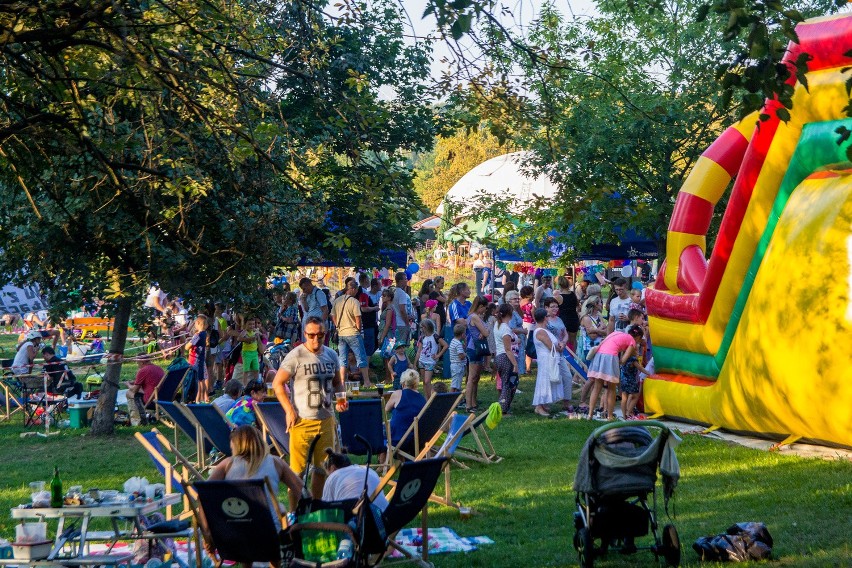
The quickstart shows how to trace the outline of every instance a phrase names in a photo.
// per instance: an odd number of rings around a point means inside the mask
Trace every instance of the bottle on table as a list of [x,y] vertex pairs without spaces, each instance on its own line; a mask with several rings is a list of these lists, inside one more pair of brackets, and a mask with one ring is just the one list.
[[50,483],[50,506],[54,508],[62,507],[64,499],[62,484],[59,473],[58,466],[55,466],[54,471],[54,475]]

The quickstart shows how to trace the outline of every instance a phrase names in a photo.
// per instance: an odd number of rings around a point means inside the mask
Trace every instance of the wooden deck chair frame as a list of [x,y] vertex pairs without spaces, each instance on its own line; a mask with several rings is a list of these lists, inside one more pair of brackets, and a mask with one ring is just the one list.
[[186,413],[181,407],[181,403],[174,401],[169,401],[165,403],[173,406],[176,413],[187,422],[195,434],[191,435],[183,426],[179,425],[175,419],[166,408],[162,406],[163,402],[157,401],[157,412],[162,414],[161,422],[165,425],[173,430],[173,442],[170,444],[176,449],[180,449],[179,438],[180,431],[189,438],[194,444],[193,453],[187,457],[191,458],[195,457],[195,461],[190,460],[199,471],[204,471],[208,468],[205,465],[205,459],[207,451],[203,436],[200,436],[197,422],[186,417]]
[[3,390],[4,399],[3,412],[0,416],[0,422],[11,419],[14,414],[18,412],[24,412],[23,396],[17,386],[11,383],[15,379],[15,375],[10,370],[14,359],[2,359],[2,369],[0,369],[0,386]]
[[454,454],[454,458],[459,459],[475,461],[486,464],[495,464],[501,462],[503,458],[497,454],[486,428],[485,423],[488,413],[487,410],[478,416],[471,422],[463,436],[468,436],[474,442],[472,447],[459,444]]
[[[175,406],[179,409],[188,420],[196,426],[196,439],[198,455],[202,465],[201,469],[205,470],[214,466],[229,455],[220,448],[218,446],[192,411],[186,404],[175,402]],[[204,450],[205,440],[209,441],[210,445],[217,450],[218,454],[209,464]],[[226,425],[232,426],[223,411],[217,405],[203,405],[206,407],[212,408],[221,418]]]
[[[459,509],[460,503],[452,502],[450,471],[451,459],[459,441],[475,418],[473,414],[468,414],[452,433],[442,429],[433,436],[423,447],[420,452],[412,461],[418,461],[423,459],[443,457],[449,458],[444,467],[444,496],[433,493],[428,501]],[[371,501],[387,486],[392,487],[387,496],[391,497],[395,488],[395,482],[393,478],[402,463],[400,460],[395,460],[381,480],[378,486],[371,496]],[[456,420],[457,412],[451,412],[444,424],[451,424]],[[440,447],[435,447],[442,436],[446,436]]]
[[[391,437],[388,435],[388,463],[398,459],[399,456],[406,459],[417,459],[416,456],[422,453],[423,449],[426,445],[430,441],[434,444],[434,440],[421,440],[420,427],[420,423],[421,419],[430,409],[437,397],[437,393],[433,393],[401,438],[398,444],[394,445],[390,442]],[[443,419],[437,434],[440,434],[450,417],[464,396],[464,393],[459,393],[451,407],[451,409]],[[411,435],[414,439],[414,446],[415,450],[414,454],[409,454],[401,449],[402,444],[407,441]],[[388,422],[388,434],[389,434],[389,424]]]
[[[182,486],[184,493],[184,511],[177,517],[182,519],[189,516],[191,512],[189,505],[189,499],[193,496],[187,492],[195,492],[188,483],[192,480],[204,480],[202,473],[195,468],[169,441],[161,432],[155,428],[151,430],[163,448],[162,452],[157,450],[141,432],[137,432],[133,435],[149,454],[165,471],[165,493],[174,493],[174,482],[175,478]],[[170,453],[175,457],[175,464],[167,459],[164,453],[166,451]],[[168,506],[166,515],[168,519],[172,518],[172,509]],[[178,464],[184,469],[177,469]]]

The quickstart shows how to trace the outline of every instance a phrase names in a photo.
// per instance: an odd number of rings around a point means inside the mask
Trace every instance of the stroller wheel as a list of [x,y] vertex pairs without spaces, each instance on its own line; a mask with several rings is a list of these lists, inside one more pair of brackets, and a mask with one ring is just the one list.
[[577,547],[579,556],[579,563],[582,568],[592,568],[594,565],[594,544],[590,529],[585,527],[576,530],[575,539],[578,543]]
[[662,551],[666,566],[679,567],[681,558],[681,550],[679,538],[676,528],[672,524],[668,524],[663,528],[662,535]]

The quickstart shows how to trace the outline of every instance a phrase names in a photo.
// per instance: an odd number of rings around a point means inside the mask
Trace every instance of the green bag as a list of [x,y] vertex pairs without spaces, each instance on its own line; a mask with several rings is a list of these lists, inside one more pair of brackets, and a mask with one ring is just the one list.
[[[337,559],[337,553],[340,541],[340,533],[329,531],[306,530],[301,533],[302,550],[303,558],[308,561],[321,563],[330,562]],[[345,523],[342,509],[321,509],[298,517],[298,523],[322,522]]]

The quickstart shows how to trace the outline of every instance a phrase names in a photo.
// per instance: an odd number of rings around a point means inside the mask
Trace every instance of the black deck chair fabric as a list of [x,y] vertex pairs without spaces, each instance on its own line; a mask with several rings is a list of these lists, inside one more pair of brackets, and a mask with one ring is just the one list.
[[384,417],[382,410],[382,399],[369,399],[367,400],[349,400],[349,410],[338,415],[340,430],[340,445],[347,448],[349,454],[358,455],[367,455],[369,449],[354,436],[359,435],[366,439],[373,456],[387,452]]
[[[414,520],[427,504],[436,486],[448,458],[443,457],[406,462],[400,467],[395,489],[386,509],[381,516],[383,531],[389,538]],[[389,542],[375,539],[369,530],[361,546],[366,553],[373,554],[384,552]]]
[[213,445],[217,451],[226,456],[231,456],[230,438],[231,428],[216,405],[206,404],[187,404],[185,407],[195,419],[201,427],[204,434]]
[[408,431],[407,436],[403,437],[396,446],[396,454],[402,453],[413,458],[422,450],[423,446],[433,438],[439,431],[449,415],[456,407],[457,401],[460,397],[459,393],[434,394],[427,405],[416,420],[417,438],[413,428]]
[[222,559],[237,562],[266,562],[278,564],[281,560],[279,534],[265,489],[265,482],[261,480],[242,480],[238,481],[215,481],[197,482],[192,485],[198,493],[198,498],[214,545]]
[[289,433],[287,432],[286,415],[280,403],[276,402],[264,402],[255,405],[254,407],[261,423],[272,440],[273,445],[279,452],[282,457],[289,455]]

